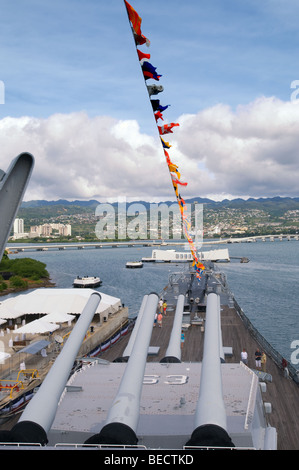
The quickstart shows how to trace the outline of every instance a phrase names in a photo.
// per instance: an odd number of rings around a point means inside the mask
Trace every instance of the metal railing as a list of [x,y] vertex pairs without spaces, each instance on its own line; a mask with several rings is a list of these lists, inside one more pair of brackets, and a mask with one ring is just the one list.
[[[246,327],[253,336],[259,343],[261,347],[270,358],[275,362],[277,366],[283,370],[282,362],[285,361],[284,357],[263,337],[251,322],[245,314],[241,307],[240,307],[233,294],[231,293],[234,306],[237,312],[241,318]],[[287,368],[290,377],[298,384],[299,382],[299,371],[293,365],[288,362]]]

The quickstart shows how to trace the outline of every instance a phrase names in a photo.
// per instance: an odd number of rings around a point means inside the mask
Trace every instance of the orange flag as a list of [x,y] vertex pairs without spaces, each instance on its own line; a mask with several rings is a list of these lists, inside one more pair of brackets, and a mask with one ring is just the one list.
[[141,32],[141,24],[142,20],[138,14],[129,3],[125,0],[124,0],[126,7],[129,19],[132,25],[135,35],[135,39],[136,43],[140,45],[146,43],[147,43],[148,46],[150,42]]

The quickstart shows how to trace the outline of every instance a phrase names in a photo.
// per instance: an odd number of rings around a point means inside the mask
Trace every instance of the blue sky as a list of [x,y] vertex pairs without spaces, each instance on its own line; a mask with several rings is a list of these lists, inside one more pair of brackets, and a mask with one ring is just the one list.
[[[152,118],[146,107],[147,98],[122,0],[114,0],[109,2],[57,0],[49,2],[17,0],[16,2],[2,1],[0,37],[1,49],[1,66],[0,79],[5,83],[5,106],[0,107],[1,115],[45,117],[57,112],[65,113],[84,110],[92,115],[107,114],[121,119],[136,118],[141,121]],[[272,0],[187,0],[183,2],[177,0],[159,1],[132,0],[131,2],[142,18],[142,31],[151,39],[151,61],[163,76],[164,98],[172,104],[171,112],[178,115],[185,113],[195,113],[220,101],[233,106],[250,102],[259,95],[275,96],[284,100],[290,99],[290,82],[298,77],[299,30],[298,25],[299,3],[294,1]]]
[[[125,10],[123,0],[105,2],[96,0],[53,0],[49,2],[34,0],[1,1],[0,36],[0,78],[5,86],[5,103],[0,106],[0,119],[28,117],[45,120],[58,113],[65,115],[83,112],[91,119],[105,116],[117,121],[136,120],[140,133],[150,137],[155,135],[156,129]],[[131,0],[131,4],[142,18],[142,31],[151,41],[151,48],[141,47],[143,51],[151,53],[151,62],[162,76],[160,81],[165,90],[159,97],[163,104],[172,104],[167,111],[167,119],[171,121],[183,115],[196,115],[216,106],[228,106],[233,113],[240,106],[247,106],[262,97],[276,99],[288,104],[291,94],[291,82],[299,78],[298,62],[299,50],[299,3],[294,0],[186,0]],[[50,190],[44,197],[56,197]],[[281,195],[287,192],[282,188],[276,188]],[[241,195],[253,195],[253,189]],[[202,160],[198,162],[199,169],[205,164]],[[236,187],[235,196],[241,192]],[[262,192],[255,190],[258,197]]]

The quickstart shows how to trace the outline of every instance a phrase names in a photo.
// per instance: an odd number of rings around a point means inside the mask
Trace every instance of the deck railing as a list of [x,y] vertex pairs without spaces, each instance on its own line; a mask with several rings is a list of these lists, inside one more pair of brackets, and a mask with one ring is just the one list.
[[287,368],[284,368],[282,364],[285,360],[283,356],[263,337],[248,318],[232,294],[231,293],[234,306],[246,327],[253,336],[259,343],[261,347],[265,352],[277,365],[283,372],[283,369],[287,376],[288,374],[298,385],[299,381],[299,371],[293,365],[288,362],[287,364]]

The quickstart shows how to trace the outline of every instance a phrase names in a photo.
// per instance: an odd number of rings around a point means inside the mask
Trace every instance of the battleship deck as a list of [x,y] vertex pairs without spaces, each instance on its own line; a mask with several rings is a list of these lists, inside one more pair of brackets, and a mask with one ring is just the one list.
[[[222,368],[224,393],[226,401],[226,410],[231,431],[233,420],[243,426],[247,416],[252,416],[252,403],[243,392],[244,381],[246,381],[247,394],[258,377],[249,369],[255,369],[254,353],[259,345],[251,329],[246,328],[226,286],[221,285],[213,274],[206,284],[199,283],[187,273],[181,280],[174,276],[161,294],[168,304],[167,312],[163,319],[162,327],[156,326],[152,328],[150,346],[147,361],[145,377],[148,385],[143,387],[144,400],[140,407],[140,442],[145,444],[145,439],[154,439],[158,436],[151,435],[152,428],[162,433],[167,444],[171,443],[171,439],[180,437],[179,448],[186,443],[186,436],[190,436],[190,427],[198,394],[205,329],[206,294],[215,291],[220,295],[222,334],[223,345],[227,354]],[[64,395],[53,424],[50,445],[60,442],[85,442],[71,439],[82,433],[98,432],[104,422],[111,398],[116,392],[117,386],[126,364],[109,364],[122,356],[130,336],[126,335],[99,356],[103,361],[96,367],[88,367],[73,376],[69,386],[72,392]],[[272,376],[272,381],[266,384],[266,391],[262,392],[263,401],[272,404],[272,413],[265,415],[268,425],[277,430],[278,438],[277,449],[282,450],[294,450],[299,448],[299,429],[298,385],[291,379],[284,376],[282,369],[268,355],[266,372]],[[185,340],[182,350],[181,363],[171,364],[158,364],[165,356],[173,324],[177,298],[181,293],[185,293],[185,303],[183,319],[183,327],[185,331]],[[178,383],[172,385],[178,390],[178,394],[168,393],[172,388],[163,389],[164,384],[170,383],[166,377],[183,377],[187,370],[186,394]],[[240,352],[244,346],[249,353],[249,368],[240,364]],[[158,373],[162,378],[152,388],[148,383]],[[175,425],[179,420],[180,426],[179,436],[175,436]],[[143,435],[144,428],[151,424],[151,429],[147,436]],[[180,407],[180,399],[185,395],[184,405]],[[68,433],[71,440],[62,440]]]
[[[298,399],[299,395],[298,384],[290,378],[286,378],[281,367],[268,355],[266,366],[266,372],[272,376],[272,382],[266,384],[266,392],[262,394],[264,402],[271,403],[272,412],[266,416],[269,424],[277,429],[278,441],[277,446],[279,450],[299,450],[299,410]],[[255,351],[260,345],[249,330],[245,326],[235,307],[227,304],[225,296],[221,303],[221,317],[223,346],[231,349],[232,354],[225,357],[226,363],[238,363],[240,359],[240,353],[244,346],[248,353],[248,367],[255,370]],[[154,326],[152,334],[150,347],[154,348],[155,354],[148,354],[148,362],[158,362],[164,357],[169,340],[175,310],[170,299],[166,315],[163,318],[162,327]],[[182,351],[181,362],[193,362],[202,361],[204,332],[201,324],[194,324],[185,329],[185,339]],[[112,361],[121,356],[129,339],[125,336],[121,341],[103,354],[101,358]],[[164,297],[167,298],[167,292],[164,292]]]

